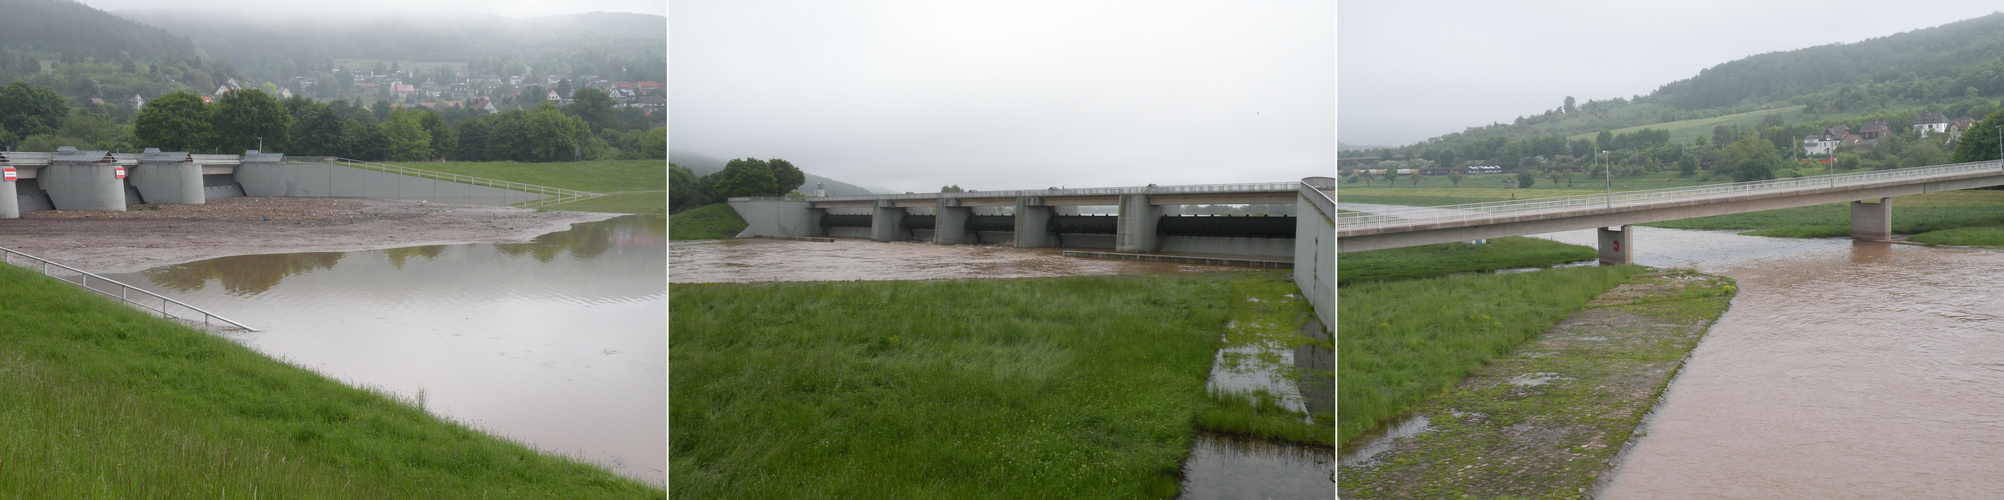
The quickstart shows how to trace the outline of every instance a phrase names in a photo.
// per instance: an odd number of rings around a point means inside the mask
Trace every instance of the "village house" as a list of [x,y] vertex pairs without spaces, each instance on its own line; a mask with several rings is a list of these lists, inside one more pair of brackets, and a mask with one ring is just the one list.
[[1912,128],[1919,133],[1920,137],[1926,137],[1932,133],[1945,133],[1951,121],[1942,113],[1938,112],[1930,112],[1922,115],[1922,117],[1913,124]]
[[1836,148],[1850,141],[1855,141],[1857,136],[1851,135],[1847,126],[1839,124],[1828,128],[1822,133],[1805,136],[1803,140],[1803,147],[1807,153],[1812,155],[1821,154],[1825,155],[1834,153]]
[[1964,116],[1950,121],[1946,131],[1949,136],[1949,141],[1953,142],[1972,127],[1975,121],[1972,117]]

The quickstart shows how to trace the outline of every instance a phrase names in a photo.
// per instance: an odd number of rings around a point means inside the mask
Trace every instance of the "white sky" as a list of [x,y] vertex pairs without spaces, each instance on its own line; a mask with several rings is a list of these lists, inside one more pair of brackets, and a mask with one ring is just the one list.
[[895,1],[824,2],[763,0],[719,2],[677,0],[670,5],[670,148],[721,158],[785,158],[808,172],[855,184],[927,193],[949,183],[978,190],[1289,181],[1334,170],[1335,5],[1330,1],[1017,1],[975,2]]
[[270,0],[79,0],[84,4],[106,11],[147,9],[196,9],[217,13],[264,15],[279,18],[312,17],[316,18],[398,16],[416,19],[445,16],[491,15],[516,18],[601,11],[666,15],[667,8],[665,0],[431,0],[420,1],[400,0],[343,0],[327,2],[274,1]]
[[1757,0],[1701,0],[1681,2],[1626,2],[1547,0],[1524,2],[1464,2],[1413,0],[1342,0],[1338,7],[1339,135],[1344,144],[1386,146],[1400,145],[1559,107],[1567,95],[1582,101],[1648,95],[1661,85],[1695,76],[1700,70],[1752,55],[1837,43],[1848,43],[1979,17],[2004,9],[2004,3],[1963,0],[1900,2],[1845,0],[1789,1]]

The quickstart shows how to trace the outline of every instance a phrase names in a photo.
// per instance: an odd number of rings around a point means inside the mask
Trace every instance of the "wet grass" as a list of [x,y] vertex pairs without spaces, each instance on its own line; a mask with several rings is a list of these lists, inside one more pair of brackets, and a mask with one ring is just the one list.
[[1349,285],[1338,289],[1337,396],[1339,443],[1345,443],[1396,416],[1409,412],[1414,404],[1445,389],[1509,349],[1551,327],[1596,296],[1643,270],[1635,265],[1554,269],[1524,273],[1459,276]]
[[[1681,229],[1730,230],[1753,236],[1813,238],[1850,236],[1850,204],[1834,204],[1670,221],[1646,224],[1650,226]],[[2004,226],[2004,204],[1993,206],[1969,205],[1917,205],[1927,200],[1917,200],[1916,204],[1901,204],[1901,198],[1894,198],[1892,233],[1912,235],[1966,228],[1987,228]]]
[[399,162],[393,163],[405,167],[598,193],[657,191],[667,189],[667,161],[658,160],[617,160],[545,163],[493,162]]
[[720,203],[683,211],[669,216],[669,237],[670,241],[726,239],[732,238],[749,226],[728,204]]
[[670,490],[678,498],[1121,498],[1173,496],[1198,413],[1210,404],[1204,386],[1234,294],[1229,280],[1272,273],[961,281],[673,285],[670,292]]
[[589,212],[638,214],[647,213],[661,214],[666,212],[667,195],[665,191],[645,192],[614,193],[590,199],[567,203],[546,206],[545,209]]
[[[1266,272],[1263,279],[1245,279],[1232,281],[1231,318],[1226,328],[1217,364],[1212,369],[1247,374],[1263,374],[1281,385],[1296,386],[1305,378],[1326,392],[1333,386],[1334,369],[1301,368],[1281,355],[1311,345],[1321,348],[1324,356],[1334,352],[1334,340],[1327,337],[1318,338],[1302,335],[1302,322],[1314,313],[1308,303],[1296,296],[1298,288],[1280,273]],[[1213,390],[1209,394],[1209,405],[1197,415],[1196,426],[1199,430],[1264,439],[1334,447],[1334,413],[1328,408],[1308,408],[1310,412],[1295,411],[1282,404],[1281,397],[1260,389],[1250,392]]]
[[550,455],[431,416],[408,401],[356,388],[264,356],[225,339],[153,317],[27,270],[0,264],[0,498],[220,498],[230,496],[288,498],[663,498],[666,493],[577,460]]
[[1338,286],[1350,286],[1363,283],[1412,279],[1453,274],[1530,267],[1542,267],[1598,258],[1598,251],[1592,248],[1527,237],[1508,237],[1487,240],[1486,244],[1451,243],[1338,254]]

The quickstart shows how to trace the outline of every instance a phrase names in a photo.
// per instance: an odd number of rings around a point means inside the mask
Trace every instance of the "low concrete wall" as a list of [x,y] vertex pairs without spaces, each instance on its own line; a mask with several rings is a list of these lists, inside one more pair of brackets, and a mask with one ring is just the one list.
[[330,164],[299,164],[246,162],[235,169],[235,179],[246,196],[338,197],[418,199],[457,204],[502,205],[547,198],[545,195],[381,172]]
[[1296,251],[1295,240],[1288,238],[1193,236],[1177,236],[1157,235],[1159,252],[1170,253],[1217,254],[1270,257],[1292,257]]
[[19,200],[17,196],[17,187],[20,181],[0,181],[0,219],[14,219],[20,217]]
[[245,196],[243,188],[235,179],[234,174],[204,174],[202,178],[202,188],[204,201],[226,198],[241,197]]
[[1335,267],[1337,240],[1335,234],[1335,201],[1311,185],[1324,182],[1333,188],[1334,178],[1307,178],[1299,192],[1296,219],[1297,228],[1294,242],[1294,280],[1306,299],[1310,301],[1322,325],[1333,330],[1335,317],[1336,273]]
[[39,170],[37,179],[56,210],[123,210],[127,207],[124,181],[117,178],[115,171],[116,165],[99,163],[53,163]]
[[813,209],[809,202],[781,201],[730,201],[729,205],[749,226],[737,237],[770,236],[806,237],[825,236],[819,226],[822,209]]

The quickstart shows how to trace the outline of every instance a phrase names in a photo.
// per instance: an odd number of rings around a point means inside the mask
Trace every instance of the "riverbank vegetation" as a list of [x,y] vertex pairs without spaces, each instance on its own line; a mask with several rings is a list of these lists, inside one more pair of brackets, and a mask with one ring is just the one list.
[[1460,242],[1402,248],[1345,253],[1338,256],[1338,282],[1343,286],[1372,282],[1401,280],[1461,273],[1484,272],[1516,268],[1543,267],[1598,258],[1596,249],[1529,237],[1493,238],[1480,245]]
[[524,163],[511,161],[489,162],[404,162],[396,164],[410,168],[605,194],[608,196],[575,202],[547,206],[546,209],[610,213],[663,213],[667,211],[666,193],[662,191],[668,176],[664,160],[601,160],[593,161],[550,163]]
[[1204,387],[1235,299],[1233,280],[1275,278],[1274,272],[954,281],[674,285],[671,309],[670,489],[676,497],[785,497],[804,491],[840,498],[1026,498],[1060,493],[1069,498],[1167,497],[1176,495],[1178,472],[1189,451],[1197,416],[1212,402]]
[[718,203],[674,214],[669,216],[669,237],[670,241],[727,239],[732,238],[749,226],[728,204]]
[[664,492],[578,460],[541,453],[433,416],[407,400],[353,387],[264,356],[221,337],[162,320],[28,270],[0,264],[0,347],[0,498],[179,498],[235,496],[285,498],[664,498]]
[[[1284,359],[1282,354],[1292,352],[1294,356],[1318,356],[1320,361],[1331,362],[1335,348],[1333,337],[1321,336],[1321,328],[1302,325],[1314,315],[1311,305],[1297,297],[1298,287],[1282,273],[1267,272],[1232,281],[1231,316],[1227,323],[1215,371],[1223,370],[1238,375],[1264,376],[1277,384],[1296,387],[1303,393],[1297,404],[1306,411],[1298,411],[1283,403],[1283,397],[1259,388],[1250,392],[1210,390],[1209,403],[1195,418],[1198,430],[1280,441],[1334,447],[1334,415],[1327,396],[1333,390],[1334,376],[1333,363],[1304,363],[1299,359]],[[1313,346],[1320,351],[1304,352],[1305,346]]]

